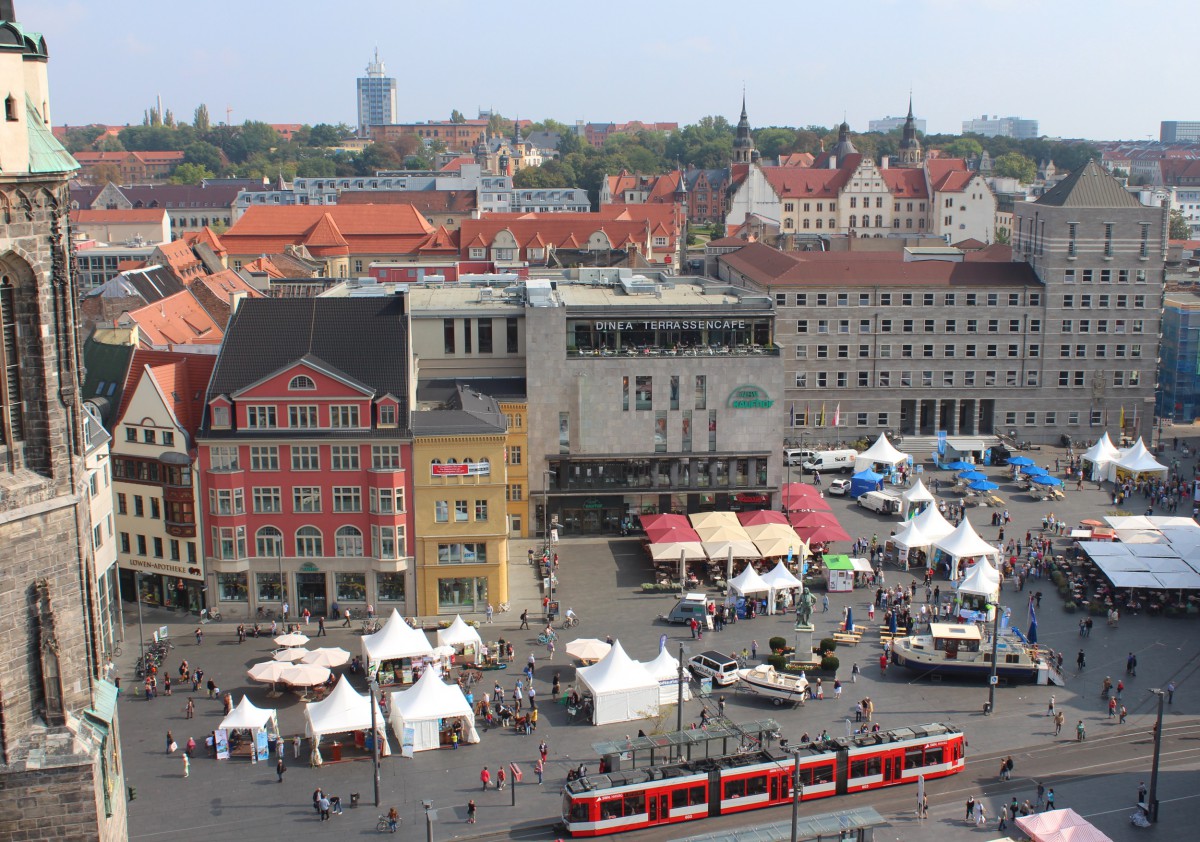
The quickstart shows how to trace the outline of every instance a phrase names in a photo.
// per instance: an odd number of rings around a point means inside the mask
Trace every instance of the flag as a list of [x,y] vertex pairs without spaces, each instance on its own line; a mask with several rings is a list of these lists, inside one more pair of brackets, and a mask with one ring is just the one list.
[[1031,624],[1036,624],[1037,620],[1034,601],[1031,597],[1029,604],[1029,620]]
[[792,401],[791,404],[790,415],[791,413],[790,422],[790,426],[794,428],[796,424],[795,401]]
[[818,426],[824,427],[826,423],[826,417],[825,404],[823,401],[821,407],[821,412],[819,421]]
[[1125,412],[1123,404],[1120,411],[1119,428],[1124,431],[1125,425]]
[[840,401],[835,408],[835,412],[833,418],[833,426],[838,427],[840,423]]

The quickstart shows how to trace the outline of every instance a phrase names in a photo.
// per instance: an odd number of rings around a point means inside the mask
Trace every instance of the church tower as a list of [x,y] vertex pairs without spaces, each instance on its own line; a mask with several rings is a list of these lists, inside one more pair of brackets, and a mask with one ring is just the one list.
[[917,133],[912,105],[912,97],[910,93],[909,109],[903,128],[902,139],[899,148],[899,159],[901,167],[921,167],[923,160],[923,151]]
[[733,143],[733,164],[748,164],[759,160],[759,154],[756,150],[748,119],[746,107],[745,94],[743,94],[742,108]]
[[[0,839],[127,839],[125,793],[120,760],[115,686],[101,676],[98,601],[84,456],[84,415],[81,408],[76,293],[71,273],[68,182],[79,166],[52,134],[47,77],[48,54],[44,38],[18,24],[11,0],[0,0],[0,93],[7,118],[0,122],[0,545],[5,551],[0,573],[0,647],[7,654],[0,668],[0,786],[13,808],[0,813]],[[30,813],[16,805],[37,803],[38,811]]]

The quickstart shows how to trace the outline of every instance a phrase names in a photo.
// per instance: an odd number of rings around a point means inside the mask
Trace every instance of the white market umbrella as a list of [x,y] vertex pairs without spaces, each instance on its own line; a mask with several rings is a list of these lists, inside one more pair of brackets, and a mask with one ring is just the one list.
[[582,661],[597,661],[608,655],[612,646],[605,641],[594,638],[584,638],[572,641],[566,645],[567,654]]
[[[318,648],[303,654],[302,659],[303,664],[329,668],[338,667],[347,663],[351,656],[349,652],[339,647]],[[288,651],[298,651],[296,650],[284,650]]]
[[299,633],[289,633],[274,638],[274,642],[279,646],[288,647],[303,646],[310,640],[306,635]]
[[292,665],[273,660],[256,664],[247,671],[248,676],[255,681],[272,684],[271,696],[280,695],[275,689],[274,685],[281,680],[287,668]]
[[275,661],[286,662],[294,662],[302,660],[312,653],[310,651],[302,648],[287,648],[276,652],[273,656]]
[[283,683],[299,687],[310,687],[323,683],[329,679],[331,673],[327,667],[304,664],[286,664],[284,673],[280,679]]

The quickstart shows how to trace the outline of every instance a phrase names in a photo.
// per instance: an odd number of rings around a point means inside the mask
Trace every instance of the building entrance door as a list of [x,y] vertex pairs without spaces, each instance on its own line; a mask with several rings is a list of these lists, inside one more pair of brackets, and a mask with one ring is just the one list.
[[298,601],[296,608],[297,616],[307,607],[313,617],[326,615],[327,606],[326,577],[324,573],[301,573],[296,574],[296,582]]

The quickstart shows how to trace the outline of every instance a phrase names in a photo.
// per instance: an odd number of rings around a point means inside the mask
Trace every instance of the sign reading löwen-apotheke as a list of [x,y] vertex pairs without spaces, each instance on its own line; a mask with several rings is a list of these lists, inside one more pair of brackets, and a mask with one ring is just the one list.
[[775,401],[769,397],[766,391],[755,385],[742,385],[733,390],[727,401],[727,406],[734,409],[764,409],[772,407]]

